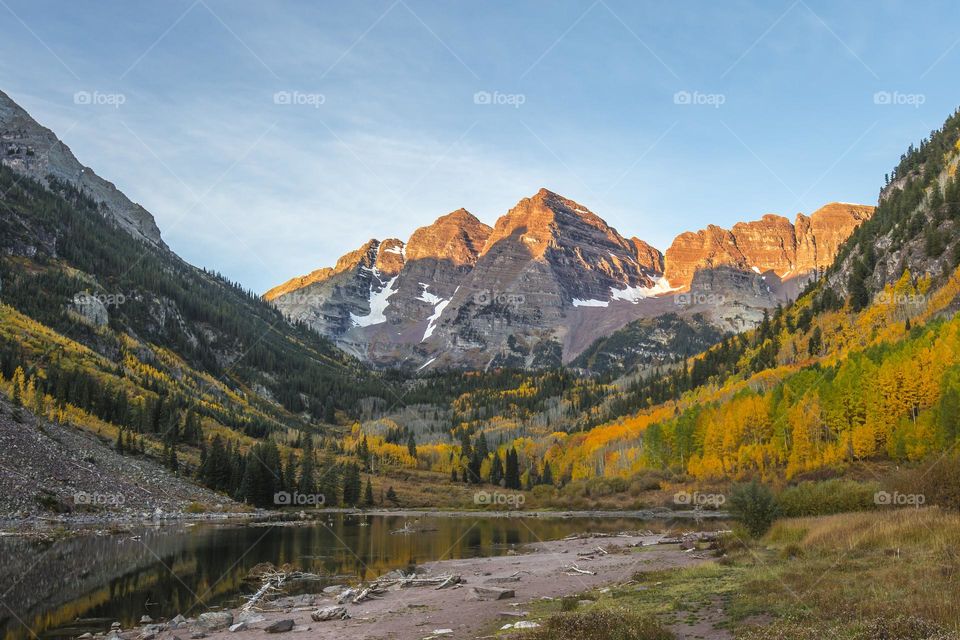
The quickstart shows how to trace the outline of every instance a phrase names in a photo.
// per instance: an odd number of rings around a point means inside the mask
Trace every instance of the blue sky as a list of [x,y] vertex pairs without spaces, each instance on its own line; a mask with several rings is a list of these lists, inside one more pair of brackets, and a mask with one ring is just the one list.
[[883,179],[908,144],[930,133],[960,102],[956,81],[960,60],[959,5],[954,2],[628,2],[624,0],[437,2],[390,0],[363,2],[251,2],[212,0],[66,2],[38,0],[0,0],[0,87],[63,139],[79,158],[153,213],[169,245],[190,262],[220,271],[258,291],[326,264],[371,237],[399,237],[462,205],[490,225],[520,199],[545,186],[589,207],[627,236],[637,235],[664,250],[676,234],[712,223],[727,226],[771,211],[791,216],[834,200],[874,203]]

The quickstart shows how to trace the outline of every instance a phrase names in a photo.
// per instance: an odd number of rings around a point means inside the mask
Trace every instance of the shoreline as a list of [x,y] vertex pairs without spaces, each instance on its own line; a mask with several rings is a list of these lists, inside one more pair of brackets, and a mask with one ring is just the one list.
[[[352,640],[372,640],[376,638],[474,638],[490,635],[507,624],[520,629],[543,623],[535,608],[540,603],[631,581],[635,573],[687,567],[711,561],[705,554],[681,551],[677,544],[658,544],[666,537],[662,534],[620,534],[604,535],[587,533],[571,538],[528,545],[521,552],[499,556],[427,562],[415,569],[418,577],[435,580],[427,586],[406,586],[395,583],[374,595],[355,602],[353,597],[340,597],[347,585],[328,587],[320,593],[285,597],[261,602],[245,611],[243,606],[204,613],[200,610],[186,612],[187,619],[149,624],[113,635],[121,640],[171,640],[188,637],[235,638],[239,640],[259,640],[277,634],[267,628],[279,624],[289,632],[308,632],[310,638],[329,639],[348,637]],[[367,584],[351,585],[359,594]],[[386,576],[396,578],[397,571]]]
[[493,518],[553,518],[564,519],[587,518],[617,518],[652,521],[679,520],[722,520],[731,518],[727,512],[719,511],[671,510],[664,508],[619,511],[615,510],[484,510],[416,508],[376,509],[332,508],[312,511],[297,511],[205,512],[201,513],[171,512],[159,515],[147,514],[62,514],[46,516],[34,515],[20,518],[0,516],[0,537],[28,536],[45,536],[55,531],[60,535],[69,536],[116,529],[125,530],[135,527],[166,526],[185,524],[256,524],[260,526],[294,524],[307,524],[318,521],[327,515],[369,516],[418,518],[429,517],[468,518],[472,517]]

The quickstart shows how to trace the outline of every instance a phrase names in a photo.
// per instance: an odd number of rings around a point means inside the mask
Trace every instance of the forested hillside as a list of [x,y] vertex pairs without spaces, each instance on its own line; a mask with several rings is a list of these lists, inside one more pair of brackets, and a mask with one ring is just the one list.
[[101,213],[97,203],[72,187],[49,177],[49,188],[0,166],[0,318],[0,368],[9,397],[37,413],[83,427],[115,442],[117,450],[160,458],[169,466],[197,474],[212,445],[230,454],[237,483],[202,478],[213,487],[235,490],[243,479],[246,452],[258,440],[297,443],[311,435],[334,437],[330,430],[359,416],[363,402],[391,397],[390,383],[360,366],[310,330],[288,323],[274,308],[220,276],[190,266],[165,249],[138,240]]

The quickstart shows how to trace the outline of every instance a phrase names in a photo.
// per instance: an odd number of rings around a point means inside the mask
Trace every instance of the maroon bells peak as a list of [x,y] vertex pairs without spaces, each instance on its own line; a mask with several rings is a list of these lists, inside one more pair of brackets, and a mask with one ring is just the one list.
[[[398,239],[372,240],[340,258],[332,268],[323,268],[281,284],[264,295],[290,318],[304,322],[359,357],[380,365],[425,369],[431,367],[552,366],[572,360],[595,340],[639,318],[699,313],[698,320],[718,331],[737,331],[750,327],[762,317],[763,310],[792,298],[815,273],[831,263],[840,245],[873,210],[870,206],[832,203],[807,216],[799,213],[794,221],[770,213],[755,221],[737,223],[729,230],[714,226],[678,235],[665,254],[637,237],[626,238],[585,206],[545,189],[519,202],[490,228],[465,209],[458,209],[415,231],[405,244]],[[699,302],[704,290],[714,293],[710,306]]]

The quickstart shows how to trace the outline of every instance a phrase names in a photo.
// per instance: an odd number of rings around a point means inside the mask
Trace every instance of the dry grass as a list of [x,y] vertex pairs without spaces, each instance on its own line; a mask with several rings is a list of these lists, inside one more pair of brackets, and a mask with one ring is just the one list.
[[[778,522],[764,540],[767,548],[745,553],[740,560],[754,566],[750,578],[744,586],[744,595],[752,603],[786,618],[798,618],[811,624],[869,625],[878,620],[919,620],[922,624],[960,631],[960,609],[956,605],[960,587],[960,516],[933,508],[843,514],[825,517],[792,519]],[[847,637],[874,637],[855,634]]]
[[[755,541],[730,535],[722,547],[727,556],[718,562],[674,570],[636,574],[632,582],[604,592],[592,592],[595,603],[574,613],[581,614],[610,609],[630,612],[668,624],[702,619],[719,604],[726,613],[716,622],[732,630],[737,639],[748,640],[960,640],[960,562],[960,515],[932,508],[862,512],[779,520],[763,539]],[[562,604],[532,605],[533,611],[544,616],[563,610]],[[577,633],[567,633],[548,637],[577,638]]]
[[674,636],[669,632],[653,617],[619,609],[598,609],[585,612],[565,612],[550,617],[541,628],[526,633],[521,636],[524,640],[557,640],[561,639],[578,640],[671,640]]

